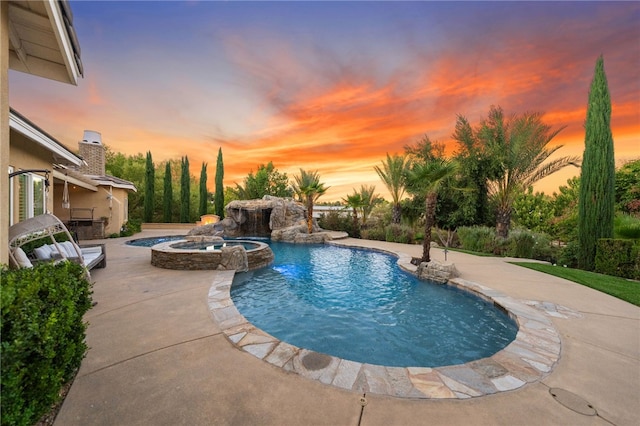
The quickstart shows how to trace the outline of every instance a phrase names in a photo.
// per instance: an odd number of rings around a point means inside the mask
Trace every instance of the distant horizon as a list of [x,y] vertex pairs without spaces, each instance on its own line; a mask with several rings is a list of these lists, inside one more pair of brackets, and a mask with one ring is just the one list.
[[[427,135],[434,142],[445,143],[449,156],[457,147],[451,136],[459,113],[475,127],[493,105],[502,107],[506,115],[543,112],[543,121],[555,129],[566,126],[548,146],[565,145],[553,156],[583,156],[587,98],[597,58],[603,54],[612,102],[612,129],[617,167],[640,156],[640,2],[191,2],[71,1],[73,25],[78,35],[85,75],[76,87],[9,71],[9,105],[75,152],[85,129],[100,132],[105,145],[128,156],[151,151],[155,163],[189,157],[192,175],[198,178],[202,162],[209,163],[208,189],[213,192],[217,150],[222,147],[225,169],[224,185],[233,187],[261,164],[271,163],[291,178],[301,169],[318,171],[323,182],[331,188],[319,201],[338,201],[362,185],[376,185],[376,192],[390,198],[374,170],[388,154],[402,154],[406,144],[414,144]],[[581,169],[570,166],[533,186],[550,195]]]

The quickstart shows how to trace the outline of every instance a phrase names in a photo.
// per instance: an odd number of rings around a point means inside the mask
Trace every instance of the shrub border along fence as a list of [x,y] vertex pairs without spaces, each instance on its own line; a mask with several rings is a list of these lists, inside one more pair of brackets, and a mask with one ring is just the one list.
[[91,307],[91,284],[85,278],[85,269],[75,262],[40,263],[33,268],[11,269],[0,266],[1,347],[2,371],[1,425],[32,425],[58,401],[61,388],[73,378],[87,350],[85,339],[86,324],[82,317]]

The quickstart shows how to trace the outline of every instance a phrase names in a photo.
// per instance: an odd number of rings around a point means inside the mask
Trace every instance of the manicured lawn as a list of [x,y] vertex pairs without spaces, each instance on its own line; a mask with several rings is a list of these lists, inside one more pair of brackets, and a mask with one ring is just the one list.
[[545,264],[522,262],[512,262],[513,264],[532,269],[562,278],[587,286],[618,298],[640,307],[640,282],[631,281],[621,278],[575,269],[556,266]]

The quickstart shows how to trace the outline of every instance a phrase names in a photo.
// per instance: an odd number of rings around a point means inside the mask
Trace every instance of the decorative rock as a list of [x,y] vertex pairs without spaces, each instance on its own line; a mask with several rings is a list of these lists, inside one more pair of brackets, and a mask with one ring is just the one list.
[[244,247],[240,246],[221,247],[221,254],[220,263],[217,269],[222,270],[235,270],[238,272],[246,272],[248,269],[248,262],[247,253]]
[[335,386],[350,390],[353,389],[354,384],[356,381],[359,372],[363,364],[345,359],[341,360],[337,369],[336,374],[332,383]]
[[325,242],[331,240],[331,237],[329,233],[321,232],[310,234],[302,233],[296,234],[294,238],[293,242],[299,244],[320,244]]
[[291,345],[284,342],[280,342],[275,348],[265,359],[268,362],[279,367],[282,367],[296,355],[300,350],[296,347]]
[[306,217],[306,208],[301,203],[273,196],[265,195],[262,199],[271,203],[272,209],[269,223],[271,230],[276,230],[287,227],[300,222],[304,222]]
[[199,235],[187,235],[185,238],[186,241],[197,242],[205,242],[218,243],[225,242],[223,238],[219,236],[203,235],[197,234]]
[[188,232],[187,236],[221,236],[222,232],[215,227],[216,224],[207,224],[205,225],[198,226],[192,229]]
[[215,229],[223,229],[226,235],[235,236],[251,235],[252,236],[269,236],[273,230],[285,228],[293,225],[303,220],[306,216],[306,209],[301,203],[291,200],[266,195],[262,199],[248,200],[236,200],[229,203],[225,208],[226,216],[225,220],[229,219],[235,223],[231,227],[226,223],[221,222]]
[[422,262],[418,267],[416,273],[419,279],[435,281],[442,284],[446,283],[449,279],[458,277],[459,274],[454,264],[449,262],[443,263],[432,259],[431,262]]
[[271,234],[271,239],[274,241],[294,241],[296,235],[307,232],[306,224],[299,224],[291,226],[285,228],[273,230]]
[[[281,241],[294,242],[297,236],[308,232],[306,221],[307,213],[306,207],[297,201],[265,195],[262,199],[248,200],[236,200],[231,202],[225,207],[226,215],[225,219],[215,224],[199,227],[204,229],[196,231],[209,235],[224,235],[233,237],[250,236],[269,236],[275,241]],[[312,230],[314,234],[321,231],[314,219]],[[319,237],[314,237],[312,242],[317,242]],[[320,242],[328,240],[324,236]],[[303,237],[298,242],[305,242]]]

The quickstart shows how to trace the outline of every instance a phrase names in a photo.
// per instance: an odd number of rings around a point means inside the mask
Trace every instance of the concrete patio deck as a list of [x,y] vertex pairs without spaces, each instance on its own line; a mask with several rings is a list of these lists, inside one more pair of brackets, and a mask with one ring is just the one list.
[[[87,341],[90,349],[56,420],[56,425],[351,425],[487,424],[640,425],[640,308],[589,288],[507,263],[504,259],[473,256],[455,252],[447,253],[465,279],[485,285],[520,300],[550,302],[560,307],[560,313],[549,316],[562,339],[561,358],[552,373],[540,381],[515,390],[466,400],[418,400],[368,394],[365,408],[359,402],[363,394],[332,387],[285,371],[240,350],[228,340],[212,319],[207,302],[207,294],[217,273],[213,271],[173,271],[150,266],[150,249],[125,245],[126,239],[106,240],[108,257],[107,268],[93,271],[95,307],[85,315],[88,322]],[[582,397],[598,411],[594,417],[580,414],[558,403],[549,393],[549,388],[560,388]],[[422,247],[373,241],[345,239],[340,244],[376,247],[418,256]],[[177,234],[185,231],[148,230],[132,238]],[[432,257],[440,260],[444,258],[442,249],[431,249]]]

